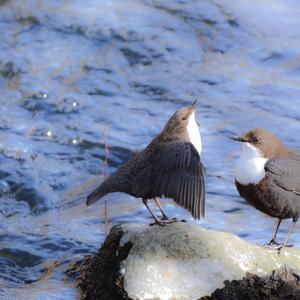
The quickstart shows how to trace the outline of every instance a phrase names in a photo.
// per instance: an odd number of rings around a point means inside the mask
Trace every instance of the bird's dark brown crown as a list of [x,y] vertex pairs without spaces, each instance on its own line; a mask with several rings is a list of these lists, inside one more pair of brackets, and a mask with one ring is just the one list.
[[261,128],[254,128],[240,137],[243,142],[247,142],[251,144],[261,151],[265,158],[271,159],[274,158],[279,157],[288,153],[289,153],[290,149],[285,146],[274,134],[265,129]]
[[159,135],[156,139],[157,141],[162,142],[178,140],[188,140],[187,126],[188,124],[189,118],[194,111],[195,109],[195,105],[191,105],[193,106],[184,107],[180,109],[177,110],[168,121],[163,129]]

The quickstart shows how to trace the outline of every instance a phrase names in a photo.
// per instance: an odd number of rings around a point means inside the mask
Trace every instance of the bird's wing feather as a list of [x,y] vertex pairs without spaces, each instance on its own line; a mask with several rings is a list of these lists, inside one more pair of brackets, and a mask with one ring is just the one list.
[[265,169],[268,176],[272,178],[273,182],[282,188],[295,194],[300,196],[300,160],[296,159],[273,159],[266,162]]
[[190,211],[192,215],[195,219],[200,219],[200,217],[204,217],[205,209],[205,194],[204,169],[199,155],[195,147],[190,142],[170,142],[159,147],[154,156],[155,191],[158,196],[163,196],[173,198],[176,203]]

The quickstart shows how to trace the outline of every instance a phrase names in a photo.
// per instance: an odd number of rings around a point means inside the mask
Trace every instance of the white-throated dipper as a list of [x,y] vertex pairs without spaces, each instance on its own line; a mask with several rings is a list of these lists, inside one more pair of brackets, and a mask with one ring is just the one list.
[[[285,247],[298,219],[300,211],[300,152],[286,146],[273,134],[265,129],[255,128],[241,136],[231,137],[233,139],[243,143],[243,149],[236,168],[235,181],[237,189],[242,197],[244,198],[257,209],[266,214],[272,217],[278,218],[277,226],[274,234],[268,245],[273,246],[279,250]],[[293,223],[286,237],[284,243],[276,243],[276,236],[282,219],[287,219],[292,218]]]
[[[127,161],[123,164],[92,192],[87,198],[86,204],[91,205],[106,194],[114,192],[123,192],[142,199],[145,205],[154,219],[156,224],[164,225],[173,221],[168,219],[162,210],[157,198],[162,196],[174,199],[175,202],[189,211],[195,219],[199,219],[204,216],[205,206],[205,193],[204,170],[200,156],[202,147],[199,129],[195,119],[195,111],[197,100],[190,106],[177,110],[169,120],[159,135],[142,151],[135,155],[133,159]],[[163,216],[162,220],[158,220],[153,213],[147,203],[148,199],[154,199],[160,210]]]

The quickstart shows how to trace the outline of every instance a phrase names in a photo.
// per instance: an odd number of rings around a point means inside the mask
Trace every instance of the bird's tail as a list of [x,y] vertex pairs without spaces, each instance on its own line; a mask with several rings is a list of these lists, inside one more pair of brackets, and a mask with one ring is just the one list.
[[106,186],[103,184],[102,184],[96,188],[92,193],[87,196],[86,205],[88,206],[94,203],[108,193]]

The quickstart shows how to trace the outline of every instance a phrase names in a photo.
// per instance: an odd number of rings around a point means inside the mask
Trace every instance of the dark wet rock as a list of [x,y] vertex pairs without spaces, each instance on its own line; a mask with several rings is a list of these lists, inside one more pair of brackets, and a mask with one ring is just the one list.
[[109,300],[117,299],[130,299],[123,287],[123,276],[119,273],[120,267],[120,262],[127,258],[130,249],[132,245],[130,242],[125,243],[123,247],[119,247],[120,240],[123,234],[123,232],[120,226],[114,226],[111,230],[104,243],[97,254],[87,256],[81,261],[75,263],[67,269],[66,274],[69,279],[75,279],[75,284],[79,291],[79,299],[111,299]]
[[[204,230],[199,226],[179,223],[164,227],[160,227],[117,225],[112,228],[104,243],[96,255],[87,255],[83,260],[74,263],[65,271],[69,280],[73,281],[79,292],[79,299],[108,299],[112,300],[147,299],[184,299],[219,300],[231,300],[249,299],[254,300],[265,299],[300,299],[300,277],[295,271],[286,267],[282,267],[266,275],[249,273],[235,273],[232,269],[243,267],[237,257],[243,257],[242,262],[245,258],[243,251],[246,243],[242,240],[238,241],[235,236],[225,233]],[[252,272],[258,272],[261,257],[277,259],[273,254],[269,254],[269,251],[256,246],[250,246],[247,250],[256,261],[258,266]],[[178,293],[183,292],[175,285],[181,281],[188,282],[192,290],[194,284],[205,284],[211,288],[201,286],[198,290],[187,291],[185,299],[182,295],[177,296],[174,290],[178,288]],[[215,243],[216,239],[222,242],[226,251],[222,254],[218,251],[219,245]],[[171,272],[179,272],[181,276],[179,281],[173,280]],[[231,256],[235,252],[239,253],[230,264],[227,257]],[[164,285],[170,284],[170,280],[175,283],[172,291],[169,287],[164,290]],[[228,249],[227,239],[232,241],[233,249]],[[268,262],[263,262],[264,273],[269,267]],[[236,277],[228,280],[219,280],[223,276]],[[202,269],[198,272],[199,261],[203,262]],[[166,281],[162,280],[165,275],[162,270],[167,269]],[[155,289],[161,289],[159,293],[155,294]],[[192,276],[200,276],[200,280]],[[215,280],[207,280],[207,278],[215,278]],[[198,236],[201,240],[194,241]],[[151,266],[150,278],[148,271]],[[206,272],[202,273],[203,268],[206,268]],[[163,235],[167,239],[160,239]],[[187,265],[182,269],[183,263]],[[212,240],[208,235],[213,235]],[[257,248],[258,253],[253,252]],[[201,250],[197,253],[199,246]],[[162,269],[158,267],[161,263]],[[190,282],[191,278],[195,282]]]
[[291,269],[284,268],[273,271],[272,274],[262,277],[248,273],[242,280],[224,281],[225,287],[221,289],[217,289],[210,297],[202,297],[201,300],[228,300],[226,299],[235,300],[245,299],[254,300],[267,300],[272,299],[272,300],[295,299],[293,300],[300,299],[300,277]]

